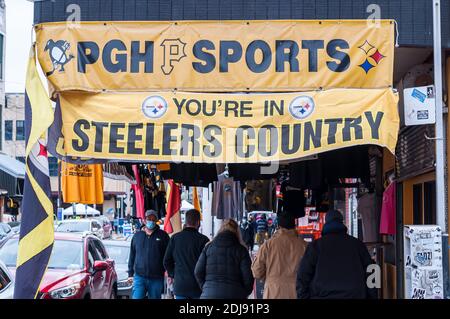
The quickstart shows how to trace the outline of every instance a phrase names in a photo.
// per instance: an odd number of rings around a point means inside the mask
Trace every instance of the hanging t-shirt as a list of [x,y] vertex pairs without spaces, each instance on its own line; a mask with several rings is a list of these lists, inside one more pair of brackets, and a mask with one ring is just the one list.
[[62,188],[63,202],[68,203],[95,204],[103,204],[104,199],[103,192],[103,187],[104,183],[103,178],[103,168],[101,164],[83,165],[78,165],[62,162]]
[[395,235],[396,233],[396,183],[392,182],[386,189],[383,194],[383,198],[381,214],[380,229],[380,234]]
[[377,242],[379,233],[379,212],[377,208],[377,202],[375,193],[368,193],[361,196],[358,200],[358,212],[362,218],[362,222],[363,242]]
[[218,175],[218,181],[213,183],[212,211],[212,215],[217,217],[219,219],[230,219],[241,220],[243,213],[243,208],[242,191],[241,187],[240,182],[235,182],[233,178],[229,177],[229,178],[223,175]]

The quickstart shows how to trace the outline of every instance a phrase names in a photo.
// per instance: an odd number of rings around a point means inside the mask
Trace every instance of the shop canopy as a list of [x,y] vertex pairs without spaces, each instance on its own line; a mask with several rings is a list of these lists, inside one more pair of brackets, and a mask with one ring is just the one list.
[[5,154],[0,154],[0,188],[4,189],[10,196],[19,195],[23,194],[23,181],[25,177],[25,165],[21,162]]
[[91,217],[96,216],[100,216],[100,211],[97,210],[87,205],[78,203],[78,204],[73,205],[75,206],[75,210],[74,210],[73,206],[71,206],[63,210],[63,216],[70,216],[74,215],[74,211],[76,216],[87,216]]

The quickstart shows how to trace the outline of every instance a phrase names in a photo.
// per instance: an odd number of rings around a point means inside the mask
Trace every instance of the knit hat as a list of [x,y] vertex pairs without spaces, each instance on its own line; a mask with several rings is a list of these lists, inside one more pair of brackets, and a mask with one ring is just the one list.
[[325,217],[325,223],[329,223],[334,221],[338,222],[343,223],[343,215],[337,210],[332,210],[328,211]]

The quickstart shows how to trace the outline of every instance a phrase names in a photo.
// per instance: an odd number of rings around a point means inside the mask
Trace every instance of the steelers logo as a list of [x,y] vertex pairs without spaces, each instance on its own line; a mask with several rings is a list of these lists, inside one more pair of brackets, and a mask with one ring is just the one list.
[[289,107],[289,111],[294,118],[299,119],[304,119],[308,117],[313,113],[315,106],[314,100],[311,97],[307,96],[300,96],[296,98],[290,103]]
[[147,118],[153,119],[157,119],[162,117],[166,112],[168,108],[168,105],[165,99],[160,96],[150,96],[144,100],[142,107],[142,110],[144,114]]

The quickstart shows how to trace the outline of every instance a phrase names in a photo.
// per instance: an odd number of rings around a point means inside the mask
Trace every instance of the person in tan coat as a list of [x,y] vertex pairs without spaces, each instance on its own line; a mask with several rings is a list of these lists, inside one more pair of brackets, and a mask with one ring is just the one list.
[[295,219],[289,216],[278,216],[278,223],[279,227],[271,239],[265,242],[260,248],[255,259],[252,264],[252,270],[254,278],[265,281],[263,299],[297,299],[296,284],[297,271],[299,263],[305,252],[307,244],[303,238],[299,237],[295,228]]

